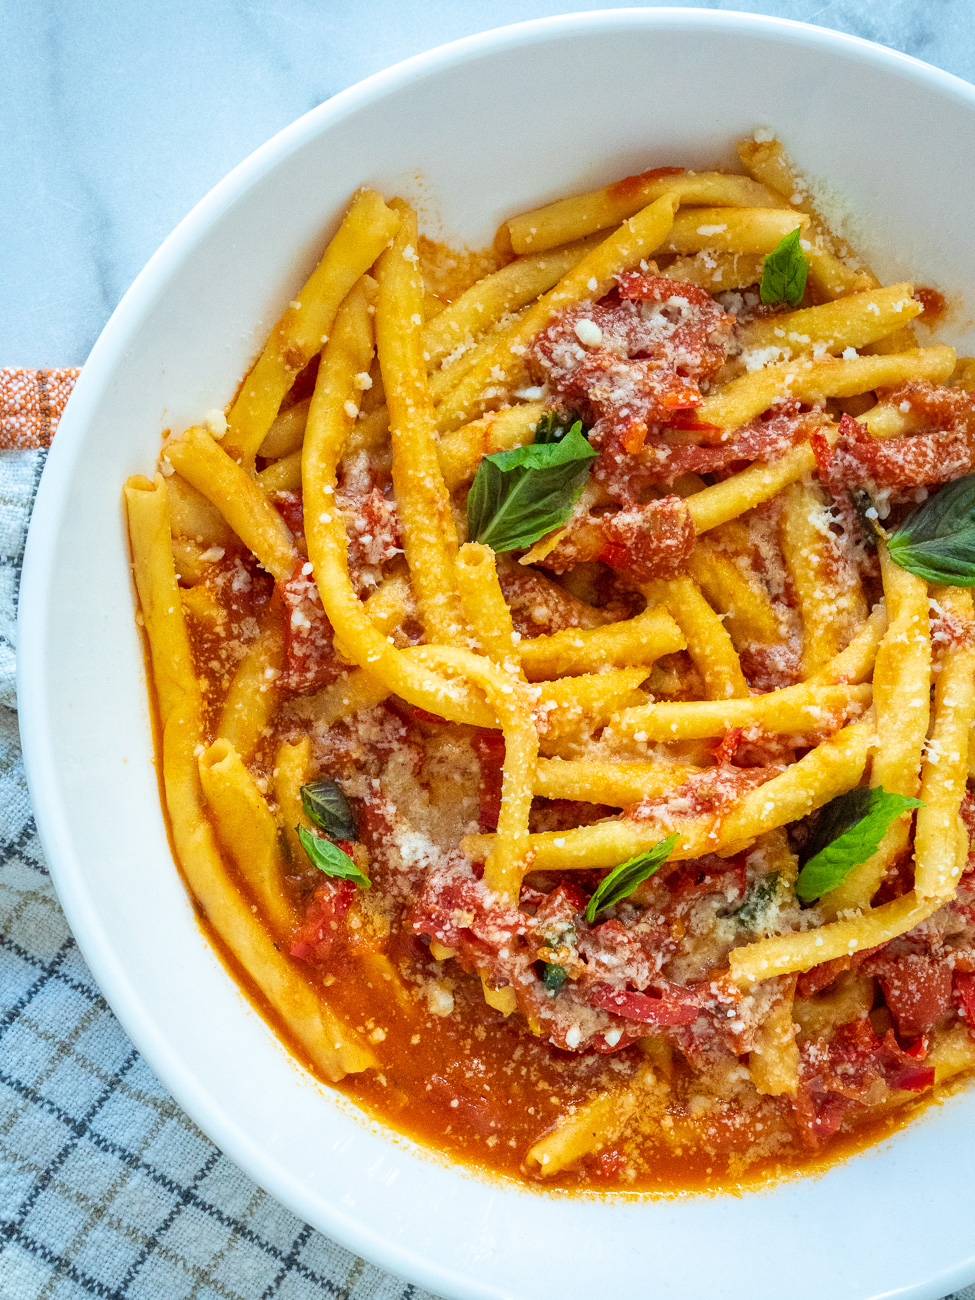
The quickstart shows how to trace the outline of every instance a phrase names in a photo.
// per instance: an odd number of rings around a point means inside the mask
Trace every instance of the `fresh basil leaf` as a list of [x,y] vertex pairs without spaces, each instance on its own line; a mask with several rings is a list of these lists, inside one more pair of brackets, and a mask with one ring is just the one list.
[[910,514],[888,540],[889,557],[902,568],[927,580],[946,585],[968,587],[975,585],[975,474],[970,474],[947,484]]
[[542,979],[544,986],[554,997],[559,993],[567,978],[567,972],[561,965],[550,963],[544,963],[544,969]]
[[551,410],[546,412],[540,417],[536,426],[533,441],[535,445],[549,444],[561,441],[574,425],[579,422],[579,417],[573,413],[565,414],[555,410]]
[[469,538],[490,547],[498,553],[530,547],[537,540],[566,522],[589,476],[592,460],[597,454],[583,434],[581,423],[576,422],[558,442],[535,443],[484,457],[479,465],[469,493],[467,508]]
[[595,920],[596,914],[627,897],[636,887],[656,872],[667,860],[677,843],[679,836],[675,832],[647,851],[617,866],[605,877],[589,900],[586,910],[586,918],[591,923]]
[[320,780],[302,786],[300,792],[304,812],[313,823],[335,839],[356,840],[358,836],[357,824],[352,808],[340,787],[333,780]]
[[313,865],[329,877],[344,879],[366,888],[371,887],[371,882],[346,853],[324,837],[309,832],[305,827],[297,826],[297,830],[301,843]]
[[905,811],[923,806],[922,801],[885,790],[881,787],[859,787],[833,799],[820,810],[813,833],[802,854],[803,865],[796,882],[796,893],[801,902],[810,903],[838,886],[854,867],[867,860],[875,853],[889,826]]
[[798,307],[804,297],[809,265],[801,246],[801,228],[796,228],[784,237],[772,252],[765,256],[760,291],[761,301],[766,304],[786,303],[793,307]]

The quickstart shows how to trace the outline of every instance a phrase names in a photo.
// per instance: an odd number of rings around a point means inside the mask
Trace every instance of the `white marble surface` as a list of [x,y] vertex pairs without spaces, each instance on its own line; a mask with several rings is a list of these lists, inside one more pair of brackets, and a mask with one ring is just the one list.
[[[523,19],[602,7],[585,0],[219,0],[0,0],[0,365],[56,366],[81,364],[119,298],[162,239],[222,175],[280,128],[326,98],[376,70],[450,39]],[[975,0],[772,0],[754,5],[741,0],[698,7],[755,11],[808,21],[879,41],[975,81]]]

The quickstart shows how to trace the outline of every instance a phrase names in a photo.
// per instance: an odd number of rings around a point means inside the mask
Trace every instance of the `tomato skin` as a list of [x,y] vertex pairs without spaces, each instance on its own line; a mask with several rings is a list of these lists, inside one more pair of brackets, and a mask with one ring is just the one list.
[[484,830],[496,831],[500,813],[505,745],[504,738],[500,732],[492,730],[480,730],[475,735],[472,743],[481,767],[481,780],[479,788],[479,802],[480,820]]
[[686,990],[675,990],[673,986],[664,990],[661,996],[656,997],[637,992],[613,990],[609,985],[601,985],[592,990],[589,1000],[593,1005],[631,1020],[650,1025],[686,1025],[694,1022],[700,1013],[700,1006],[686,996]]
[[951,1007],[952,971],[945,962],[920,953],[906,953],[898,955],[884,955],[870,962],[870,971],[879,977],[886,1002],[902,1038],[915,1039],[930,1031]]
[[954,990],[961,1004],[962,1013],[969,1029],[970,1034],[975,1038],[975,974],[960,971],[956,970],[954,974]]
[[313,965],[328,965],[345,944],[347,916],[355,896],[356,887],[351,881],[327,879],[317,887],[307,905],[304,920],[294,936],[289,950],[291,956]]

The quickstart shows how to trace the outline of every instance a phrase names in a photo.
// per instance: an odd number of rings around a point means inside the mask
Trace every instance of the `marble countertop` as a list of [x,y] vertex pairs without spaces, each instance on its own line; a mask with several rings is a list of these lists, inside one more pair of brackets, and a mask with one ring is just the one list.
[[[437,44],[488,28],[549,14],[598,8],[589,0],[266,0],[3,0],[0,54],[0,365],[61,366],[82,364],[109,315],[143,264],[182,217],[226,172],[282,127],[337,91],[386,66]],[[762,5],[735,0],[697,7],[748,10],[811,22],[873,39],[975,81],[975,2],[971,0],[770,0]]]

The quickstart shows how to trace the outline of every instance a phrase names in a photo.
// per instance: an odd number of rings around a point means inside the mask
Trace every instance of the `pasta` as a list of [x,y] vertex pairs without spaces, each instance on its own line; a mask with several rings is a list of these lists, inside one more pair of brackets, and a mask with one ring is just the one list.
[[159,728],[162,783],[175,854],[211,938],[273,1029],[311,1070],[392,1126],[476,1166],[548,1186],[645,1191],[748,1185],[846,1155],[883,1135],[975,1066],[975,800],[968,784],[975,765],[975,399],[968,361],[939,343],[918,347],[911,322],[934,323],[936,291],[880,282],[826,221],[779,141],[741,142],[742,175],[663,167],[508,218],[488,252],[464,255],[427,241],[405,201],[360,190],[220,420],[167,436],[154,477],[131,478],[124,489],[138,607]]

